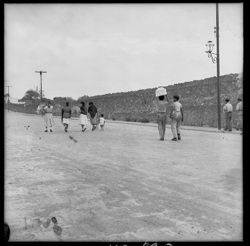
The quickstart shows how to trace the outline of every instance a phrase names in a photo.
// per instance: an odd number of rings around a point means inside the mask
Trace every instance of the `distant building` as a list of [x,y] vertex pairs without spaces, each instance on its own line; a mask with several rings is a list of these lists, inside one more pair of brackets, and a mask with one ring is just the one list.
[[[20,102],[19,103],[18,98],[15,98],[10,96],[9,98],[9,102],[13,104],[25,104],[25,102]],[[5,99],[5,103],[8,103],[8,96],[5,96],[4,101]]]

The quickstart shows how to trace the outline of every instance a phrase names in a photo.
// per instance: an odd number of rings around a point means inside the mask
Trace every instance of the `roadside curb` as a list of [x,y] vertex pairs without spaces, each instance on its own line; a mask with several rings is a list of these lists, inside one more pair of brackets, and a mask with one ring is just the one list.
[[[184,130],[198,131],[205,132],[222,133],[232,134],[236,134],[240,135],[241,132],[238,131],[226,132],[223,130],[219,130],[215,128],[207,128],[192,126],[183,126],[185,125],[181,126],[181,129]],[[151,127],[157,127],[157,124],[155,123],[146,123],[132,122],[118,121],[114,121],[106,120],[107,122],[112,123],[118,123],[132,125],[144,126]],[[171,127],[170,125],[166,125],[166,128],[170,129]]]
[[[234,130],[230,132],[222,130],[218,130],[217,128],[207,127],[188,126],[182,125],[181,128],[183,130],[187,130],[205,132],[219,133],[232,134],[236,134],[241,135],[241,132],[239,131]],[[113,120],[106,120],[106,122],[113,124],[119,123],[121,124],[134,125],[150,127],[157,127],[157,125],[156,123],[152,123],[132,122]],[[40,116],[42,116],[37,114],[32,114],[20,112],[16,112],[14,113],[19,113],[27,115]],[[79,120],[79,118],[77,117],[71,117],[71,120]],[[167,126],[166,124],[166,128],[171,129],[171,126],[168,124]],[[61,118],[61,116],[52,116],[55,118]],[[13,112],[12,110],[11,112]]]

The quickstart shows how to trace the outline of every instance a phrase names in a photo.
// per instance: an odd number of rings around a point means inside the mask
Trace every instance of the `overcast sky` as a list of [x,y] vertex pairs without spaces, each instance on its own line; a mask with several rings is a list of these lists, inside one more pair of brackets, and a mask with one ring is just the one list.
[[[5,39],[5,85],[11,85],[10,92],[12,97],[21,98],[28,89],[40,88],[40,77],[34,70],[44,70],[48,73],[43,75],[43,88],[46,97],[51,98],[58,96],[69,96],[75,99],[85,94],[90,96],[116,92],[142,89],[202,79],[209,77],[216,76],[216,66],[207,57],[205,43],[210,40],[216,41],[213,31],[216,24],[216,4],[5,4],[5,27],[4,31]],[[243,64],[243,4],[219,4],[220,20],[220,41],[221,75],[241,72]]]

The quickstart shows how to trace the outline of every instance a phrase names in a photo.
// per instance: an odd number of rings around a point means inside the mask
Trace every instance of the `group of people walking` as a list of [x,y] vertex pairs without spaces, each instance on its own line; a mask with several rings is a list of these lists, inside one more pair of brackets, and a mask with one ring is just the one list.
[[[85,106],[85,102],[81,101],[80,112],[80,116],[79,118],[82,132],[84,132],[87,128],[88,121],[88,117],[89,115],[89,119],[92,126],[92,131],[94,131],[97,127],[99,123],[101,130],[103,130],[104,129],[105,121],[103,113],[98,119],[97,109],[93,102],[90,102],[88,108]],[[53,106],[52,106],[50,101],[48,101],[47,105],[43,107],[42,106],[38,106],[37,112],[42,114],[44,118],[45,126],[45,132],[49,132],[47,131],[53,132],[52,128],[55,124],[53,116]],[[72,109],[69,105],[69,102],[66,102],[64,107],[62,108],[61,113],[61,121],[64,127],[64,131],[67,132],[70,123],[70,119],[72,114]]]
[[[155,92],[156,97],[154,101],[155,110],[156,110],[158,129],[161,142],[165,137],[166,125],[168,116],[169,116],[171,123],[171,129],[173,136],[172,141],[176,141],[181,140],[181,131],[180,133],[181,122],[183,122],[184,118],[183,110],[182,105],[179,101],[179,96],[174,94],[172,103],[171,103],[169,115],[166,114],[169,102],[170,104],[166,89],[160,86]],[[89,117],[93,132],[97,128],[98,124],[102,130],[104,129],[105,121],[103,113],[99,118],[98,116],[97,109],[93,102],[89,102],[88,109],[82,100],[80,108],[80,116],[79,118],[82,132],[86,131]],[[45,124],[45,132],[52,132],[52,128],[54,124],[53,113],[53,107],[50,101],[48,101],[47,105],[41,108],[38,107],[38,111],[41,111],[44,116]],[[225,126],[224,130],[228,131],[232,131],[232,117],[233,107],[228,97],[225,100],[225,104],[223,107],[223,111],[225,115]],[[67,132],[69,127],[72,110],[67,101],[61,111],[61,121],[64,126],[64,131]],[[237,119],[236,130],[242,130],[242,99],[238,97],[238,102],[236,106],[237,115]]]
[[[154,102],[157,115],[157,121],[160,138],[163,141],[165,137],[166,124],[168,116],[167,113],[167,106],[169,103],[169,101],[166,89],[160,86],[155,92],[156,94],[156,98]],[[173,95],[173,101],[170,106],[170,111],[169,116],[171,123],[171,129],[173,136],[172,141],[176,141],[181,140],[181,134],[180,130],[181,122],[183,122],[184,118],[183,110],[182,105],[179,101],[179,95]],[[232,131],[232,117],[233,107],[231,103],[229,98],[225,98],[225,104],[223,107],[223,111],[225,115],[225,124],[224,131]],[[238,97],[238,102],[236,106],[236,113],[237,111],[236,120],[236,130],[242,130],[242,114],[243,110],[242,99]]]

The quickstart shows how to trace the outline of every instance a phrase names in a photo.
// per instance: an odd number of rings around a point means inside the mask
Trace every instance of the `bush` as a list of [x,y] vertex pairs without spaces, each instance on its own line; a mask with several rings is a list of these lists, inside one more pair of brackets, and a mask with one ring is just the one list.
[[144,118],[142,119],[140,119],[139,122],[145,123],[149,123],[150,121],[148,119]]
[[127,117],[126,116],[125,121],[133,122],[137,122],[137,119],[132,117],[133,118]]

